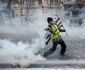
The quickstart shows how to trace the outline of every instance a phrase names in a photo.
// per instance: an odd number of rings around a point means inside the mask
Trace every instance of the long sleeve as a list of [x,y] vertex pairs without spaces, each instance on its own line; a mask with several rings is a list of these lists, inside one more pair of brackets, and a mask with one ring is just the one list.
[[61,29],[59,28],[60,33],[61,32],[65,32],[65,29]]

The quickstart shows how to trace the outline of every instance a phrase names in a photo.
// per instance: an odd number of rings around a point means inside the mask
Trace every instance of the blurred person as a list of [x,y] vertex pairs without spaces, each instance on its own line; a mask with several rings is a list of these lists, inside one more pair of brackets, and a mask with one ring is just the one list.
[[66,45],[60,34],[60,32],[65,32],[67,30],[63,29],[60,29],[55,22],[54,24],[53,22],[53,18],[49,17],[47,18],[48,26],[45,30],[48,32],[50,32],[50,33],[47,38],[49,38],[46,43],[47,46],[49,42],[52,38],[52,40],[53,44],[51,48],[42,55],[45,57],[46,57],[50,55],[55,52],[56,49],[58,44],[62,45],[61,46],[61,48],[60,55],[63,56],[64,56],[66,51]]

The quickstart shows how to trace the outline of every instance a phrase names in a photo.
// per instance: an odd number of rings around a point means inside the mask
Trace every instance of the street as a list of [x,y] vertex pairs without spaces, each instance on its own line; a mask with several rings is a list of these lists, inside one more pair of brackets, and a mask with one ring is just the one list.
[[[84,60],[85,58],[85,50],[84,52],[85,48],[84,49],[85,45],[85,39],[84,37],[80,37],[80,36],[76,34],[76,37],[74,33],[73,33],[71,37],[69,30],[70,31],[69,29],[68,31],[69,35],[67,37],[65,34],[61,34],[63,39],[65,42],[67,46],[66,55],[62,57],[59,55],[60,47],[60,45],[58,45],[56,51],[51,55],[47,57],[47,62],[48,60],[57,61],[61,61],[61,64],[58,63],[54,64],[56,63],[50,64],[48,63],[46,64],[42,62],[41,63],[42,64],[36,64],[36,62],[33,64],[31,64],[25,67],[31,68],[35,68],[39,67],[42,68],[40,67],[44,68],[48,67],[48,68],[57,66],[60,67],[68,66],[72,67],[76,67],[76,66],[80,67],[84,67],[84,65],[85,63],[82,63],[81,60]],[[37,28],[36,30],[27,30],[28,27],[20,26],[19,27],[17,26],[15,30],[15,27],[11,27],[12,29],[11,31],[9,27],[10,26],[6,27],[8,26],[4,27],[7,29],[3,29],[3,27],[1,27],[1,31],[3,32],[0,32],[0,36],[1,40],[7,39],[8,41],[10,38],[10,41],[15,43],[15,44],[19,42],[19,41],[23,41],[23,43],[30,43],[30,44],[32,43],[32,39],[38,38],[39,36],[37,32],[36,33]],[[44,52],[48,50],[52,45],[52,44],[51,40],[50,42],[47,46],[45,45],[43,49],[42,49],[36,54],[41,54],[41,56],[42,56]],[[6,60],[6,65],[3,65],[4,59],[3,60],[1,64],[0,63],[0,68],[6,67],[4,68],[13,67],[17,67],[17,66],[17,65],[13,66],[8,63],[9,61],[10,60]],[[67,63],[68,64],[63,64],[62,60],[70,61],[70,60],[74,62],[73,63],[72,65],[71,62]],[[7,54],[9,53],[5,54],[8,56],[9,55],[15,56],[13,52],[14,52],[14,51],[10,54],[11,53]],[[25,53],[23,56],[22,54],[25,50],[22,50],[23,52],[21,52],[20,56],[21,54],[21,58],[24,57]],[[38,63],[38,61],[40,62],[40,58],[36,58]],[[28,49],[28,55],[31,55],[29,53],[29,51],[31,49]],[[75,60],[75,62],[80,61],[78,64],[76,63],[74,63]],[[31,58],[36,56],[36,55],[35,56],[31,56],[29,57]],[[26,60],[28,59],[28,62],[31,60],[28,58]],[[17,52],[18,52],[18,50],[14,50]],[[7,32],[7,30],[10,30],[10,31]],[[5,53],[5,49],[3,52]],[[83,32],[81,35],[84,34]],[[10,49],[12,50],[11,46]],[[20,66],[19,64],[18,67],[20,67]],[[2,45],[1,47],[3,47]],[[15,48],[17,48],[16,46]],[[20,47],[19,49],[21,49]],[[28,57],[30,56],[28,56],[26,56]],[[19,53],[18,54],[19,56]],[[24,60],[23,61],[24,63]],[[10,65],[7,65],[8,64]]]

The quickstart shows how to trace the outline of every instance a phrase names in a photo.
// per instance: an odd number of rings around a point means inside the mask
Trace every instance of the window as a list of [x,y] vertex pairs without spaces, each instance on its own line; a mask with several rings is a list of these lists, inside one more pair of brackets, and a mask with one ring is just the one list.
[[56,0],[56,4],[60,4],[60,0]]
[[42,5],[42,0],[38,0],[38,4],[41,5]]
[[24,9],[21,9],[21,16],[24,16],[25,14],[25,13]]
[[24,0],[20,0],[20,3],[23,4],[24,4]]
[[50,5],[53,5],[53,0],[50,0]]
[[50,5],[54,5],[58,4],[59,0],[50,0]]
[[29,7],[30,6],[34,6],[35,4],[35,0],[28,0]]

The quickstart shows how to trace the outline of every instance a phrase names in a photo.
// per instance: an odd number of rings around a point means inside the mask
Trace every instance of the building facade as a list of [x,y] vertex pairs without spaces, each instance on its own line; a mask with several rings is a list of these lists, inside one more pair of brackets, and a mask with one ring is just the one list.
[[59,3],[62,1],[58,0],[15,0],[19,3],[13,4],[12,3],[12,8],[14,12],[14,15],[15,17],[20,16],[25,16],[29,15],[29,11],[32,9],[40,8],[44,8],[47,7],[47,8],[51,7],[55,7],[61,4]]
[[[61,2],[62,4],[67,6],[68,4],[70,6],[72,4],[77,4],[75,3],[80,4],[84,3],[85,5],[85,0],[13,0],[17,2],[18,3],[13,3],[12,6],[13,12],[14,10],[14,14],[15,18],[17,16],[28,16],[31,9],[32,10],[38,8],[46,8],[44,7],[48,8],[52,7],[53,8],[57,8],[55,7],[60,6]],[[32,12],[32,11],[31,10],[31,12]]]

